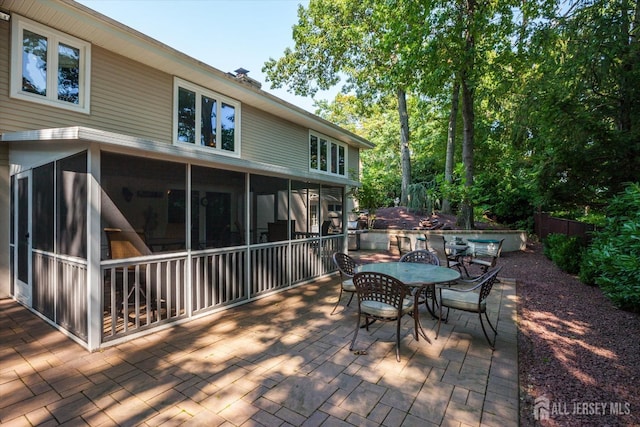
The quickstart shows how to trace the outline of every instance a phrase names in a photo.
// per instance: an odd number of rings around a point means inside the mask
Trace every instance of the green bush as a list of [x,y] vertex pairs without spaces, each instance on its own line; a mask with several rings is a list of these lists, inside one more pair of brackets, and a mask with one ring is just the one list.
[[362,187],[352,189],[351,194],[349,194],[357,200],[361,209],[366,209],[373,210],[380,207],[393,206],[393,198],[386,192],[368,182],[363,182]]
[[408,199],[407,208],[411,211],[416,212],[420,212],[426,215],[431,215],[435,209],[439,206],[439,201],[436,196],[437,192],[435,181],[427,183],[418,183],[410,184],[407,189]]
[[640,311],[640,184],[634,183],[627,186],[624,191],[612,200],[607,210],[607,217],[605,226],[594,234],[594,238],[581,263],[580,278],[583,283],[590,284],[597,284],[616,306],[627,310]]
[[544,241],[544,254],[551,260],[561,269],[571,274],[577,274],[580,269],[580,261],[583,250],[581,239],[575,236],[569,236],[562,234],[549,234]]
[[579,278],[581,282],[588,285],[595,286],[596,284],[595,280],[601,272],[600,265],[600,260],[604,258],[604,257],[599,248],[593,246],[593,244],[587,248],[583,254],[580,265]]

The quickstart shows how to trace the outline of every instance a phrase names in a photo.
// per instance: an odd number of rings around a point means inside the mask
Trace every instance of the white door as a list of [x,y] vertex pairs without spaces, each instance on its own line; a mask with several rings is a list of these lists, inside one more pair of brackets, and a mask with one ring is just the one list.
[[32,289],[31,285],[32,281],[32,247],[31,242],[32,228],[31,219],[32,215],[31,206],[32,195],[31,176],[31,171],[21,173],[16,176],[15,195],[15,231],[16,235],[14,237],[17,249],[17,255],[15,258],[15,296],[17,300],[28,307],[32,307]]

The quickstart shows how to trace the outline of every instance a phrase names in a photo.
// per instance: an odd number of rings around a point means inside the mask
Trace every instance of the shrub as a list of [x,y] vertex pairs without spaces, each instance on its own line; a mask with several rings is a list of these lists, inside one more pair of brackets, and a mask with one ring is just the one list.
[[370,183],[363,181],[362,187],[352,189],[350,195],[357,200],[361,209],[367,209],[372,210],[380,207],[389,206],[393,206],[393,198],[389,197],[388,193],[375,186]]
[[407,189],[408,199],[407,208],[411,211],[424,213],[426,215],[431,215],[438,206],[440,201],[437,198],[437,190],[435,181],[427,183],[418,183],[410,184]]
[[627,186],[623,192],[613,198],[607,210],[607,217],[605,226],[599,231],[594,234],[594,238],[583,259],[580,267],[580,280],[588,284],[597,284],[606,296],[610,298],[615,305],[621,308],[640,312],[640,184],[636,183]]
[[600,261],[604,258],[599,248],[593,246],[593,244],[585,250],[585,251],[582,257],[580,265],[579,278],[582,283],[593,286],[596,285],[595,279],[600,273]]
[[549,234],[544,241],[544,254],[551,260],[561,269],[571,274],[577,274],[580,269],[580,261],[583,251],[583,247],[580,238],[573,236],[569,236],[562,234]]

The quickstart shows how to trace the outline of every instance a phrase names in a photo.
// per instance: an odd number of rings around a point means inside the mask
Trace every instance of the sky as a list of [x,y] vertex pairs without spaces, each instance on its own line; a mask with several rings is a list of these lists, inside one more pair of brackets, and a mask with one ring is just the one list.
[[[308,6],[308,0],[76,0],[82,4],[224,72],[232,72],[240,67],[250,71],[249,76],[262,83],[262,89],[310,112],[314,112],[313,100],[288,93],[285,88],[272,90],[261,70],[268,58],[280,59],[287,47],[293,48],[292,28],[297,22],[297,5]],[[339,89],[318,93],[315,98],[332,100]]]

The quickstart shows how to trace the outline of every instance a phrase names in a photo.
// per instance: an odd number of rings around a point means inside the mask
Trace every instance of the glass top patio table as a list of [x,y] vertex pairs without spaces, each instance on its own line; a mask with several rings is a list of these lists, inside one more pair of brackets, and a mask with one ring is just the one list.
[[382,262],[359,265],[355,272],[362,272],[366,271],[387,274],[396,278],[409,286],[421,286],[455,281],[461,277],[458,271],[445,267],[428,264],[404,262]]
[[[356,269],[356,272],[376,272],[386,274],[394,277],[408,286],[415,288],[431,287],[432,291],[432,295],[435,295],[435,285],[444,283],[453,282],[461,277],[460,272],[449,268],[428,264],[404,262],[382,262],[359,265]],[[419,318],[418,305],[418,298],[421,293],[418,289],[414,293],[414,311],[413,315],[415,324],[415,337],[418,342],[420,334],[427,342],[431,342],[424,331]],[[434,308],[425,303],[428,310],[435,318]]]

